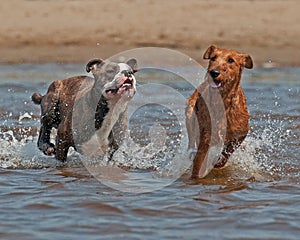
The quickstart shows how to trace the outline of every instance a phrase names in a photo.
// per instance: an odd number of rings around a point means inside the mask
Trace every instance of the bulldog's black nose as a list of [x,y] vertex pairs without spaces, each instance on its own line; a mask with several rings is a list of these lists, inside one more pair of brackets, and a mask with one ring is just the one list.
[[220,72],[216,70],[212,70],[211,69],[210,74],[213,79],[217,78],[220,74]]
[[133,73],[129,71],[125,70],[124,70],[120,73],[124,74],[125,77],[131,77]]

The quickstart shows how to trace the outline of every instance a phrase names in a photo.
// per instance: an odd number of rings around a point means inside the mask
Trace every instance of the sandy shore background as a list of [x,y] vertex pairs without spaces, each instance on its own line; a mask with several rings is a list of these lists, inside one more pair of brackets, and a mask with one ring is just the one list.
[[200,61],[204,52],[209,45],[214,44],[219,46],[231,48],[251,54],[257,66],[271,61],[276,65],[300,66],[300,1],[294,0],[208,0],[109,0],[105,1],[89,0],[82,1],[74,0],[57,1],[35,0],[11,0],[1,2],[0,9],[0,63],[46,62],[85,62],[94,57],[106,58],[123,50],[139,47],[150,46],[165,47],[181,51]]

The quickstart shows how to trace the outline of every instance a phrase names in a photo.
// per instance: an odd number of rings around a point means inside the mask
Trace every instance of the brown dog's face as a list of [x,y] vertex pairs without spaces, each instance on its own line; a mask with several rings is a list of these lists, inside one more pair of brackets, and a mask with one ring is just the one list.
[[127,97],[132,98],[136,91],[136,80],[133,74],[138,70],[136,69],[137,63],[135,59],[131,59],[125,63],[114,63],[107,60],[96,59],[89,62],[86,67],[87,72],[92,71],[93,74],[96,80],[99,84],[96,86],[101,87],[103,97],[104,96],[107,99],[111,99],[117,97]]
[[239,84],[241,77],[243,67],[249,68],[253,68],[253,63],[251,57],[247,54],[242,54],[237,52],[237,51],[219,48],[213,45],[208,48],[203,57],[205,59],[209,59],[209,65],[207,71],[208,82],[212,88],[216,88],[222,90],[235,87]]

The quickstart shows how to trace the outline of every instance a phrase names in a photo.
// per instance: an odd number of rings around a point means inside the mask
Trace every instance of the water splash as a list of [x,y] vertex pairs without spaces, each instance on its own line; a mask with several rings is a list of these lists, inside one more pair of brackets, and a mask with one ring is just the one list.
[[[242,172],[249,176],[253,175],[261,177],[265,179],[269,177],[273,179],[297,175],[300,175],[291,169],[297,169],[293,161],[289,161],[290,153],[287,143],[292,133],[291,129],[287,128],[286,120],[280,120],[270,114],[254,120],[252,124],[252,129],[242,146],[235,152],[229,160],[227,168],[231,172]],[[149,143],[143,146],[135,142],[129,137],[114,155],[112,161],[105,160],[100,164],[105,165],[114,165],[123,167],[127,169],[144,170],[151,171],[155,176],[160,178],[177,176],[187,171],[191,164],[185,149],[171,148],[167,146],[162,147],[158,142],[145,141]],[[42,168],[57,167],[82,166],[82,156],[77,153],[72,149],[69,151],[67,163],[62,163],[54,158],[45,156],[40,152],[36,146],[37,137],[35,128],[29,128],[25,127],[3,130],[0,134],[0,168]],[[32,119],[25,113],[19,117],[25,116],[22,120],[27,117],[27,121],[33,122],[37,120]],[[180,141],[187,141],[186,137],[181,137]]]
[[145,146],[142,146],[135,142],[129,137],[113,156],[114,163],[120,166],[123,166],[134,169],[148,170],[155,171],[157,176],[162,177],[178,177],[184,173],[190,166],[192,162],[188,158],[187,153],[185,149],[181,149],[171,148],[165,145],[162,147],[155,142],[151,142]]
[[244,172],[272,180],[273,179],[278,179],[287,176],[287,171],[284,165],[289,163],[285,157],[288,151],[287,145],[287,141],[291,134],[291,130],[286,128],[286,123],[284,120],[276,119],[271,114],[262,116],[264,124],[263,125],[259,123],[262,119],[253,123],[252,129],[242,145],[232,156],[228,164],[229,166],[237,168]]
[[[22,139],[18,134],[18,138],[13,130],[8,130],[0,133],[0,168],[21,169],[42,169],[40,168],[75,166],[79,164],[82,165],[79,160],[78,155],[72,148],[69,153],[69,157],[70,161],[63,163],[57,160],[53,157],[49,157],[42,154],[38,149],[36,145],[37,137],[30,135],[22,134]],[[16,131],[23,132],[20,129]]]

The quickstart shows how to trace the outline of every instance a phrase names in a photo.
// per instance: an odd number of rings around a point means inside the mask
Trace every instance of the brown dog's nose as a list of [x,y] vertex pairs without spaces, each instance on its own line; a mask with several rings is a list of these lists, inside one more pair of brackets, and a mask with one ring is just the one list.
[[216,70],[212,70],[211,69],[210,74],[213,79],[217,78],[220,74],[220,72]]

